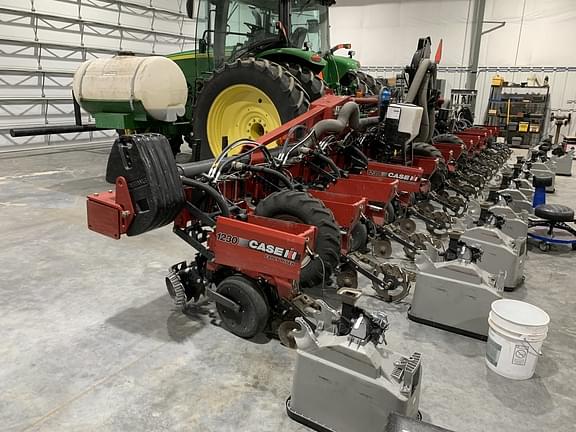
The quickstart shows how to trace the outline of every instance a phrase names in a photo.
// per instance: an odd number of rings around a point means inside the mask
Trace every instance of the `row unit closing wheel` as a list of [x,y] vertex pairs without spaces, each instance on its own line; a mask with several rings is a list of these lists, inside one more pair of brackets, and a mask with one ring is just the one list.
[[309,100],[299,81],[283,66],[266,60],[249,58],[226,64],[214,71],[199,90],[193,110],[193,119],[192,126],[195,139],[199,139],[203,143],[200,153],[201,160],[216,156],[222,152],[223,136],[229,144],[244,138],[255,140],[308,110]]

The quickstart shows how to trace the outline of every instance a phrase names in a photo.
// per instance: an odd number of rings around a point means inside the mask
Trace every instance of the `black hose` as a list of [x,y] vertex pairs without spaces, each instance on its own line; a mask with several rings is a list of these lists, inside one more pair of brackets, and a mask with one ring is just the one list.
[[355,145],[351,145],[349,148],[352,153],[353,153],[353,158],[354,156],[356,157],[361,161],[365,168],[366,167],[368,166],[369,160],[365,153],[361,150]]
[[332,159],[322,154],[319,153],[314,155],[327,164],[331,167],[336,178],[340,178],[341,176],[341,171]]
[[288,189],[293,190],[294,186],[288,177],[276,170],[269,168],[261,166],[254,166],[246,165],[245,169],[251,172],[257,172],[266,174],[275,177],[283,183]]
[[[361,131],[370,126],[378,123],[378,117],[371,117],[360,119],[360,111],[358,105],[353,102],[347,102],[340,111],[337,119],[329,119],[318,122],[313,128],[317,138],[329,133],[338,134],[342,133],[348,126],[355,130]],[[183,164],[178,164],[179,173],[183,176],[192,177],[208,172],[215,159],[208,160]],[[245,155],[235,160],[244,163],[249,163],[249,155]],[[270,149],[270,154],[275,155],[281,152],[283,148]],[[230,158],[225,158],[221,161],[227,164]]]
[[211,186],[205,183],[192,179],[186,177],[182,177],[181,180],[184,185],[192,187],[197,188],[203,191],[212,198],[213,198],[219,208],[223,217],[230,217],[230,210],[227,203],[225,199],[221,194],[221,193]]
[[[212,166],[215,160],[214,158],[206,160],[181,164],[177,164],[177,168],[180,174],[181,175],[187,177],[194,177],[208,172]],[[227,165],[230,162],[237,161],[248,165],[250,161],[250,151],[236,156],[224,158],[222,160],[223,166]],[[277,147],[268,151],[270,155],[274,156],[280,153],[281,149]]]

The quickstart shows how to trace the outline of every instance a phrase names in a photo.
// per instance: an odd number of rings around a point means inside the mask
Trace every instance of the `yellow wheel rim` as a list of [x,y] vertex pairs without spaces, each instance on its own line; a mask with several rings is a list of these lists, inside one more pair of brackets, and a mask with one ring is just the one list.
[[[228,87],[217,96],[209,110],[206,128],[210,149],[215,157],[222,152],[222,137],[227,135],[229,144],[245,138],[256,140],[265,134],[282,125],[278,111],[269,97],[261,90],[251,85],[245,84],[239,84]],[[233,151],[229,154],[238,153]]]

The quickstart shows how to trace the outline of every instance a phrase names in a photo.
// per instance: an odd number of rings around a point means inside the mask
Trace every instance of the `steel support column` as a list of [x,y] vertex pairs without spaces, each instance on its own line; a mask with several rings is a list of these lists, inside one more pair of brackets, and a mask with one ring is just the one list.
[[473,90],[475,89],[476,85],[477,74],[480,49],[483,30],[484,17],[486,0],[474,0],[470,43],[468,64],[469,70],[467,74],[466,85],[466,89]]

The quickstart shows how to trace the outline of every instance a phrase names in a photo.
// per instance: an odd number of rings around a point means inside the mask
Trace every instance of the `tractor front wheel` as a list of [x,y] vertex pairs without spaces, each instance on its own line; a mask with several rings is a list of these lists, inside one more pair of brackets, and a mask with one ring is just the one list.
[[226,64],[213,72],[198,92],[193,112],[193,129],[194,137],[202,142],[200,154],[201,160],[219,155],[223,149],[223,143],[232,143],[241,139],[255,140],[308,110],[309,102],[304,90],[295,78],[281,65],[266,60],[250,58]]

